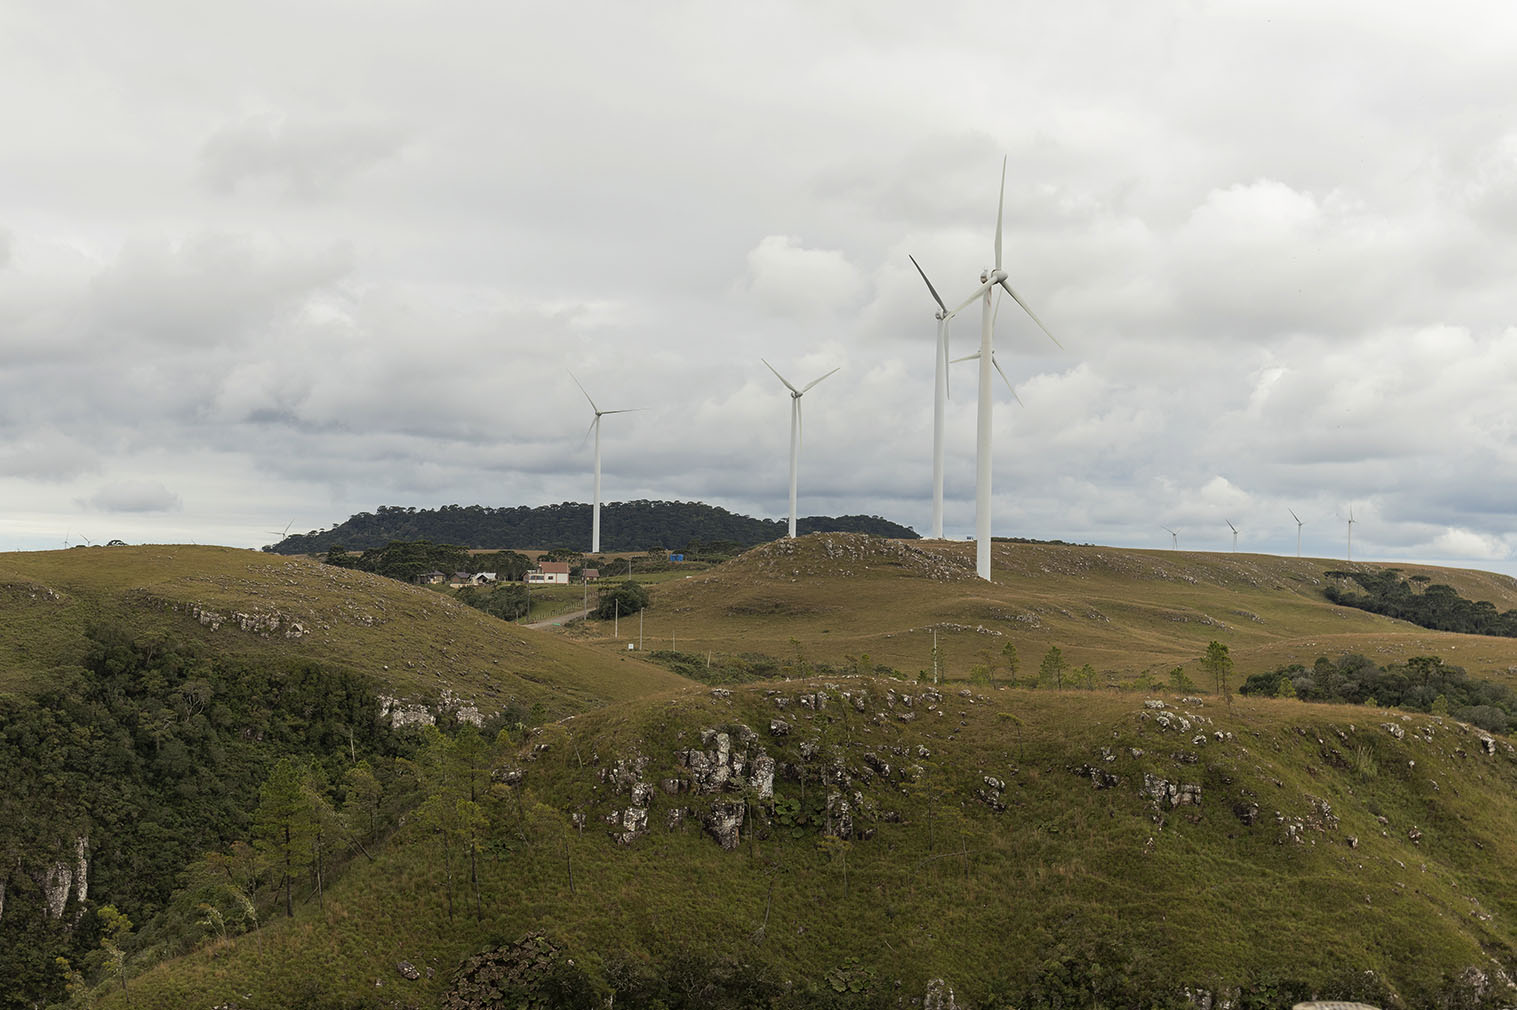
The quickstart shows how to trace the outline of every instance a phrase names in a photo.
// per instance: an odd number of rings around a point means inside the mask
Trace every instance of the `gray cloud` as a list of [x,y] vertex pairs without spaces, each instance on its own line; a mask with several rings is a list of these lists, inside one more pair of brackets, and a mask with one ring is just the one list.
[[[37,56],[59,28],[45,8],[16,17],[0,47],[0,84],[34,97],[12,125],[0,259],[0,497],[36,531],[0,545],[53,544],[75,510],[180,502],[179,511],[112,514],[124,540],[175,537],[259,545],[290,521],[309,529],[382,504],[527,504],[589,497],[588,409],[567,375],[571,368],[605,405],[648,407],[607,421],[603,446],[607,497],[692,497],[773,517],[785,509],[789,399],[758,358],[798,377],[843,369],[807,397],[801,510],[882,513],[924,529],[929,513],[934,306],[905,256],[915,254],[946,298],[962,299],[990,261],[1001,156],[1007,156],[1004,258],[1013,283],[1067,347],[1057,350],[1009,303],[999,308],[996,348],[1025,406],[995,383],[995,532],[1167,547],[1166,522],[1196,548],[1229,549],[1233,520],[1243,549],[1294,551],[1296,508],[1308,552],[1341,552],[1340,514],[1355,506],[1355,554],[1510,562],[1517,537],[1510,389],[1517,378],[1517,337],[1507,282],[1517,268],[1517,162],[1507,100],[1517,79],[1503,45],[1508,15],[1487,7],[1431,22],[1413,5],[1288,3],[1199,17],[1182,4],[1099,10],[942,5],[925,21],[901,0],[870,4],[682,8],[677,15],[596,3],[589,8],[385,10],[355,22],[342,7],[225,7],[212,34],[159,3],[102,13],[63,67]],[[972,528],[976,365],[955,365],[948,424],[949,529]],[[952,322],[955,354],[978,346],[978,305]]]
[[167,488],[161,482],[138,479],[129,479],[111,483],[102,487],[93,495],[82,503],[95,510],[114,513],[158,513],[179,511],[182,507],[180,496]]

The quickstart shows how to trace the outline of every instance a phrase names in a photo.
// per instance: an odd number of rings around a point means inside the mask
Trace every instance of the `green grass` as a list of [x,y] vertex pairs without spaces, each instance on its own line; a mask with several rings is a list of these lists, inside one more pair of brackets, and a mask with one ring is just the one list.
[[456,603],[445,594],[307,560],[227,548],[168,545],[0,554],[0,604],[7,618],[0,625],[0,691],[26,691],[47,680],[51,670],[77,664],[85,648],[85,631],[96,622],[119,623],[137,635],[164,633],[199,641],[227,655],[307,658],[374,676],[394,694],[429,697],[450,689],[490,712],[514,700],[562,714],[677,686],[684,681],[657,666],[564,641],[560,636],[525,630]]
[[[1323,987],[1348,974],[1373,970],[1412,1005],[1428,1005],[1439,979],[1494,956],[1511,959],[1517,910],[1505,884],[1517,870],[1517,757],[1507,750],[1486,758],[1469,729],[1427,716],[1402,720],[1407,738],[1396,741],[1362,710],[1249,699],[1227,706],[1168,701],[1192,722],[1191,730],[1163,729],[1137,697],[1105,692],[993,691],[967,698],[948,693],[932,710],[918,696],[915,721],[903,724],[884,703],[886,693],[921,690],[896,680],[848,679],[739,688],[726,700],[701,691],[637,701],[550,728],[534,742],[550,745],[534,762],[509,752],[500,761],[528,768],[525,826],[508,794],[494,807],[495,856],[486,863],[484,917],[446,916],[441,857],[430,842],[403,828],[370,867],[360,864],[331,893],[325,916],[307,901],[297,918],[153,970],[133,981],[137,1000],[156,1006],[190,1006],[253,994],[247,1005],[264,1005],[307,984],[330,996],[383,989],[415,1006],[434,1006],[455,963],[475,949],[541,928],[591,967],[620,954],[663,962],[682,949],[701,949],[816,982],[853,955],[868,969],[918,995],[931,977],[950,978],[963,1001],[1034,973],[1043,959],[1062,953],[1086,957],[1112,943],[1157,982],[1206,988],[1248,984],[1276,975]],[[601,818],[628,801],[598,774],[622,757],[647,756],[649,781],[682,775],[674,753],[698,743],[702,728],[753,726],[764,748],[785,762],[800,763],[799,741],[815,739],[841,762],[877,817],[858,818],[874,835],[850,843],[846,895],[841,862],[820,849],[814,827],[800,835],[769,825],[725,853],[691,821],[667,831],[662,818],[675,805],[705,806],[711,798],[654,791],[650,832],[627,847],[611,841]],[[1160,809],[1141,792],[1144,773],[1202,786],[1201,805]],[[917,784],[865,773],[865,752],[925,770]],[[1004,780],[1006,811],[996,813],[976,797],[986,775]],[[1346,759],[1355,747],[1374,751],[1380,772],[1368,780]],[[434,968],[435,977],[404,984],[393,969],[399,959]],[[821,714],[795,707],[796,695],[822,689],[832,698]],[[1114,788],[1098,789],[1078,770],[1090,764],[1118,777]],[[777,714],[793,723],[791,736],[773,739],[766,727]],[[1247,826],[1233,811],[1243,801],[1258,803],[1259,817]],[[846,707],[841,691],[867,693],[866,713]],[[1018,715],[1024,738],[1016,740],[1002,711]],[[783,780],[778,795],[798,799],[799,782]],[[774,707],[774,690],[793,700],[784,711]],[[583,832],[570,825],[573,812],[587,816]]]
[[[1341,561],[1256,555],[1005,543],[995,544],[992,583],[973,576],[973,544],[941,541],[894,542],[846,534],[822,534],[766,545],[701,576],[654,588],[645,635],[667,645],[672,630],[682,651],[736,655],[750,653],[850,667],[859,657],[912,674],[931,670],[935,631],[941,668],[951,680],[966,680],[975,666],[995,663],[994,675],[1006,677],[1000,650],[1010,641],[1018,652],[1021,679],[1032,677],[1045,650],[1057,644],[1072,669],[1089,662],[1104,683],[1127,683],[1147,673],[1162,680],[1178,664],[1199,684],[1198,660],[1212,639],[1228,644],[1240,678],[1287,664],[1358,651],[1381,663],[1432,654],[1465,667],[1473,676],[1517,683],[1517,640],[1438,632],[1331,604],[1322,597],[1323,571],[1346,567]],[[1490,600],[1503,610],[1517,605],[1517,581],[1491,573],[1402,565],[1404,572],[1425,572],[1470,598]]]

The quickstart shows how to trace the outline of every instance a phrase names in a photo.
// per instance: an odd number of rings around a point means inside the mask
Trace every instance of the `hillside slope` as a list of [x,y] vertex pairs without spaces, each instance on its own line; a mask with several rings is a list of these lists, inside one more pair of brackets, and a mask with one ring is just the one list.
[[373,575],[258,552],[216,547],[160,545],[0,554],[0,691],[24,691],[48,680],[48,671],[77,665],[87,646],[86,631],[96,623],[116,624],[132,637],[160,633],[203,644],[215,653],[235,657],[264,656],[307,659],[373,677],[382,689],[398,696],[434,698],[448,690],[489,714],[512,702],[560,715],[679,686],[686,681],[656,666],[510,625],[434,592]]
[[[667,643],[673,631],[680,649],[695,653],[751,653],[852,667],[859,656],[910,674],[931,670],[935,634],[941,672],[963,679],[973,666],[992,662],[1005,677],[1003,646],[1014,644],[1024,679],[1033,674],[1044,651],[1056,644],[1070,667],[1091,663],[1104,682],[1124,683],[1145,672],[1161,675],[1180,664],[1192,672],[1211,639],[1228,645],[1241,675],[1356,651],[1380,662],[1430,653],[1464,666],[1475,676],[1517,681],[1517,640],[1439,632],[1328,603],[1322,595],[1325,571],[1382,567],[1322,559],[1021,543],[995,543],[992,583],[976,578],[972,544],[946,541],[893,541],[848,534],[820,534],[763,545],[709,572],[656,588],[644,625],[648,640]],[[1491,573],[1401,564],[1406,574],[1425,573],[1472,599],[1491,601],[1502,611],[1517,605],[1517,581]]]
[[[469,955],[541,931],[527,947],[545,965],[549,941],[565,948],[550,989],[565,1007],[577,991],[621,1007],[850,1007],[916,1005],[937,978],[956,991],[959,1007],[1209,1005],[1213,995],[1245,1008],[1286,1006],[1308,996],[1366,999],[1389,1007],[1509,1006],[1517,942],[1517,898],[1506,884],[1517,871],[1517,753],[1509,743],[1438,718],[1250,699],[1225,706],[1204,700],[1099,692],[951,691],[884,679],[847,678],[685,693],[582,716],[494,753],[477,912],[460,851],[413,822],[325,897],[250,936],[223,939],[132,979],[132,1005],[174,1007],[302,1005],[321,1007],[488,1007],[549,979],[530,972],[471,988],[457,970]],[[128,1006],[118,993],[97,1005]],[[494,955],[516,965],[522,950]]]

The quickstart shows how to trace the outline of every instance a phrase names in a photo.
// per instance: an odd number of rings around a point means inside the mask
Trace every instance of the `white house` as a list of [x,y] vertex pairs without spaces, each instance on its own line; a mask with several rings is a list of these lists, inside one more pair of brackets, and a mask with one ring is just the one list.
[[526,572],[525,581],[529,584],[569,584],[570,562],[540,562],[537,568]]

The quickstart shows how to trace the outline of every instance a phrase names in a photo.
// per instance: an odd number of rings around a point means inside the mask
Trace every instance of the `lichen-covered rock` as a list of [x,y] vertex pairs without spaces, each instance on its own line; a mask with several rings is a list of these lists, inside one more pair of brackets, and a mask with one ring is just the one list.
[[840,792],[829,792],[826,803],[824,834],[846,839],[852,837],[854,828],[851,804]]
[[490,1010],[502,1006],[538,1008],[547,1004],[541,988],[563,955],[560,948],[539,933],[529,933],[515,943],[478,954],[463,961],[455,972],[452,986],[441,1002],[442,1010]]
[[791,728],[789,723],[782,719],[772,719],[770,722],[770,732],[772,736],[780,737],[787,736],[790,732]]
[[705,828],[715,838],[725,851],[732,851],[736,849],[740,840],[740,834],[745,814],[745,805],[740,802],[719,802],[714,804],[705,819]]
[[923,1010],[958,1010],[953,989],[941,978],[936,978],[928,981],[922,1004]]
[[409,961],[401,960],[397,965],[397,972],[404,978],[410,980],[418,980],[421,976],[421,972]]

